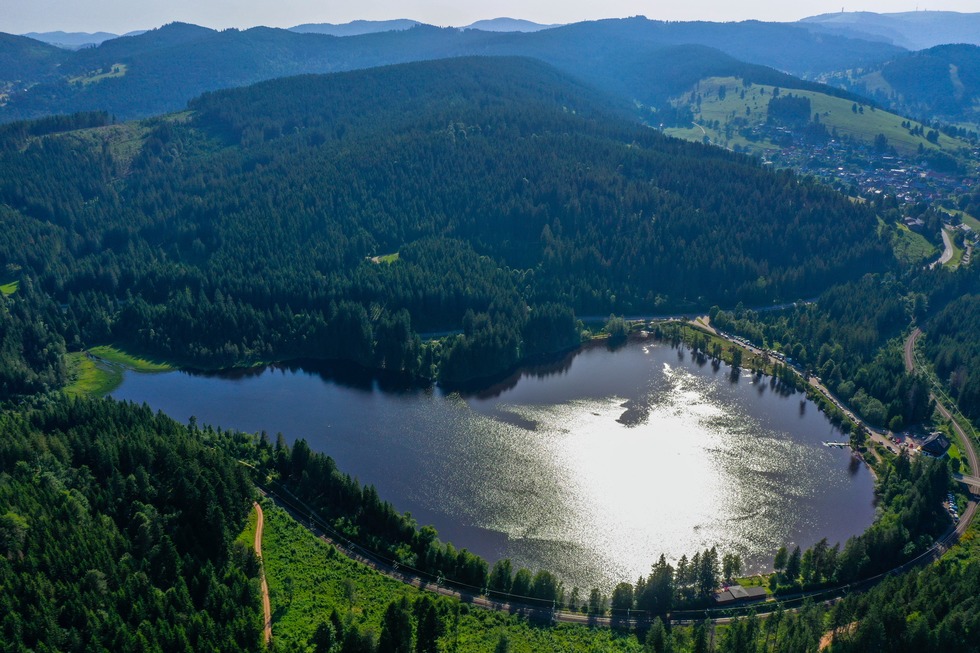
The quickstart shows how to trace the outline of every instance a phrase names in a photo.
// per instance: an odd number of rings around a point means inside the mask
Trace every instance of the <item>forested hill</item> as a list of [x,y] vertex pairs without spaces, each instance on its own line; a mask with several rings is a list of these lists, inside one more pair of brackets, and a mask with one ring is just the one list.
[[203,444],[198,432],[148,409],[106,401],[78,402],[52,396],[0,414],[0,598],[0,631],[5,651],[174,651],[260,651],[261,622],[257,579],[258,563],[250,548],[232,543],[244,527],[253,490],[242,466],[225,454]]
[[898,57],[877,66],[870,67],[856,75],[850,72],[838,75],[841,85],[893,106],[909,115],[931,118],[939,117],[954,122],[976,123],[980,118],[980,46],[969,44],[935,46],[929,49]]
[[[776,69],[797,74],[854,68],[890,59],[903,50],[889,45],[812,33],[800,27],[770,23],[668,23],[637,18],[586,22],[530,33],[499,33],[419,25],[411,29],[343,37],[266,28],[217,31],[177,22],[139,35],[109,40],[94,48],[68,53],[34,41],[40,47],[49,48],[60,64],[54,77],[49,69],[32,71],[0,65],[0,90],[9,96],[0,104],[0,122],[80,111],[105,111],[123,120],[183,109],[188,100],[206,91],[245,85],[272,78],[308,73],[326,73],[448,57],[482,55],[535,57],[622,99],[657,107],[706,76],[732,76],[793,89],[803,82]],[[24,45],[0,39],[0,62],[14,58]]]
[[9,92],[14,89],[3,89],[3,82],[13,82],[18,81],[33,83],[55,78],[58,66],[71,55],[54,46],[26,37],[0,33],[0,89],[0,93]]
[[[457,379],[508,369],[520,359],[576,345],[579,337],[572,315],[655,312],[696,306],[754,304],[812,296],[829,285],[877,269],[887,261],[871,209],[787,172],[773,173],[748,158],[715,148],[675,141],[620,117],[591,91],[532,60],[476,58],[414,64],[329,76],[305,76],[207,95],[191,103],[191,112],[154,120],[36,136],[56,127],[11,129],[0,145],[0,207],[6,227],[0,238],[0,262],[41,308],[62,305],[62,315],[44,324],[59,328],[71,348],[111,340],[200,368],[297,357],[342,358],[395,371]],[[442,348],[421,348],[413,333],[463,328],[464,333]]]

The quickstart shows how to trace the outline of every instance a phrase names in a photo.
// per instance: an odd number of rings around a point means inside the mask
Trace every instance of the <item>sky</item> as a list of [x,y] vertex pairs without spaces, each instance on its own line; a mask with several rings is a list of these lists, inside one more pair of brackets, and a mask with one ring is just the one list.
[[104,31],[120,34],[132,30],[153,28],[176,20],[219,29],[230,27],[245,28],[257,25],[288,27],[304,23],[342,23],[357,19],[375,20],[409,18],[441,26],[464,26],[481,19],[505,16],[545,23],[565,23],[596,19],[640,15],[659,20],[688,20],[733,21],[752,19],[771,21],[794,21],[807,16],[840,11],[872,11],[881,13],[922,10],[979,12],[978,0],[942,0],[941,5],[911,0],[864,0],[852,5],[843,0],[701,0],[684,2],[655,0],[427,0],[196,0],[0,0],[0,32],[18,33],[62,30],[87,32]]

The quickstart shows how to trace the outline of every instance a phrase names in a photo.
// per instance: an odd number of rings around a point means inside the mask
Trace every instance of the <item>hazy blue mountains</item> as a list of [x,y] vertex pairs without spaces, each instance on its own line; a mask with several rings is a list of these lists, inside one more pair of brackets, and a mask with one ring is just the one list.
[[803,19],[799,24],[815,31],[866,40],[879,40],[912,50],[927,49],[937,45],[962,43],[980,45],[980,13],[964,13],[944,11],[916,11],[896,13],[848,12],[824,14]]
[[812,33],[801,27],[771,23],[666,23],[637,18],[573,24],[529,33],[446,28],[418,25],[407,29],[341,37],[268,28],[217,31],[177,22],[139,35],[109,40],[97,47],[71,52],[37,44],[33,58],[21,54],[34,41],[10,36],[0,41],[0,63],[0,82],[7,82],[9,93],[0,111],[0,120],[5,121],[78,111],[103,110],[123,119],[182,109],[188,100],[205,91],[244,85],[267,79],[305,73],[337,72],[389,64],[461,56],[525,56],[539,59],[621,99],[656,106],[709,75],[735,75],[792,88],[801,82],[775,70],[804,74],[866,66],[892,58],[903,49],[887,44]]

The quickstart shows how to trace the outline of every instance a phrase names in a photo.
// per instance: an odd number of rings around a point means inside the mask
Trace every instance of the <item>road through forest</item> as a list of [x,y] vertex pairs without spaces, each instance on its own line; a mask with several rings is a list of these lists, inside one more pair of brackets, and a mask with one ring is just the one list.
[[[483,608],[522,615],[536,620],[601,626],[630,627],[646,621],[649,617],[637,613],[611,616],[590,615],[558,609],[554,603],[532,605],[500,596],[496,597],[485,588],[459,586],[447,580],[426,578],[426,574],[383,558],[359,546],[335,531],[299,499],[287,491],[277,492],[262,490],[263,494],[322,539],[349,558],[402,582]],[[971,499],[958,522],[936,541],[934,545],[914,559],[890,571],[848,586],[781,596],[778,601],[773,599],[738,608],[676,611],[666,616],[674,623],[689,623],[706,617],[717,624],[729,623],[734,615],[749,609],[763,616],[779,607],[789,607],[805,600],[834,600],[854,591],[865,591],[885,578],[937,560],[965,533],[976,513],[977,502]],[[973,472],[980,477],[980,466],[972,441],[956,422],[952,422]],[[914,345],[921,332],[916,328],[905,342],[905,363],[908,371],[914,371]],[[816,379],[811,378],[810,383],[816,390],[822,392],[859,424],[864,424],[858,417],[848,410]],[[267,587],[263,572],[262,583],[266,620],[266,642],[271,638],[271,616]],[[263,521],[261,508],[256,504],[258,523],[256,534],[256,552],[261,558],[261,536]],[[941,416],[952,419],[946,407],[932,394]],[[980,480],[973,476],[963,476],[959,479],[977,487],[972,481]],[[884,435],[872,429],[872,434],[887,442]],[[749,345],[748,349],[756,353],[762,352]]]

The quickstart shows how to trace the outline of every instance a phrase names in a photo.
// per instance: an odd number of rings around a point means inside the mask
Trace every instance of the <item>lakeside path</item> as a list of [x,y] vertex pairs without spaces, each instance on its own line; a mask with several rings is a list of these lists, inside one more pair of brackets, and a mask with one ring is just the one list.
[[271,609],[268,587],[264,570],[264,565],[261,564],[262,556],[262,539],[264,524],[264,516],[263,511],[258,502],[254,502],[254,507],[257,514],[257,522],[255,536],[254,547],[256,554],[260,561],[261,584],[261,588],[264,616],[264,642],[267,647],[270,644],[272,636],[271,624],[272,622]]
[[[336,532],[297,497],[284,490],[286,496],[260,487],[260,492],[323,541],[331,545],[347,557],[401,582],[482,608],[521,615],[535,620],[605,627],[632,627],[649,622],[649,617],[635,612],[610,616],[589,615],[557,609],[555,605],[532,605],[500,596],[496,598],[485,588],[458,586],[440,577],[434,580],[421,572],[385,559],[359,546]],[[690,624],[702,619],[708,619],[718,625],[729,623],[737,616],[752,613],[764,618],[778,609],[792,609],[808,600],[835,601],[852,592],[866,591],[884,579],[936,561],[964,534],[974,518],[978,505],[972,498],[958,523],[949,529],[927,550],[912,560],[889,571],[850,585],[809,592],[802,592],[733,607],[673,611],[667,615],[667,620],[677,624]],[[869,426],[848,410],[818,381],[811,378],[810,386],[829,398],[859,424]],[[972,465],[976,465],[977,455],[972,442],[954,420],[954,426],[963,443],[964,450]],[[914,344],[920,333],[916,328],[905,344],[906,364],[910,372],[914,365]],[[267,639],[271,637],[271,616],[268,606],[268,594],[263,571],[263,595],[266,612]],[[262,516],[261,508],[256,503],[259,519],[256,535],[256,549],[260,556]],[[976,477],[959,476],[974,490],[980,485]],[[951,417],[947,409],[937,400],[937,409],[947,418]],[[762,353],[762,349],[738,343],[753,353]],[[705,321],[697,326],[718,333]],[[872,435],[887,440],[883,435],[869,428]],[[718,332],[719,336],[731,341],[729,336]],[[975,473],[980,467],[973,467]]]
[[[631,628],[652,622],[652,617],[635,611],[618,614],[593,615],[559,609],[553,602],[543,602],[536,605],[520,600],[527,597],[505,597],[487,589],[460,585],[441,578],[434,578],[413,568],[386,559],[358,545],[335,531],[307,505],[282,487],[279,492],[259,487],[261,494],[324,542],[332,546],[343,555],[400,582],[481,608],[518,615],[538,622],[576,624],[595,627]],[[665,616],[671,623],[687,625],[706,619],[717,625],[729,624],[736,618],[754,614],[762,618],[780,610],[794,610],[808,601],[836,601],[851,593],[867,591],[886,578],[936,561],[960,538],[974,517],[977,504],[971,501],[956,527],[948,529],[931,547],[912,560],[879,575],[848,585],[771,597],[766,600],[734,606],[672,611]]]

